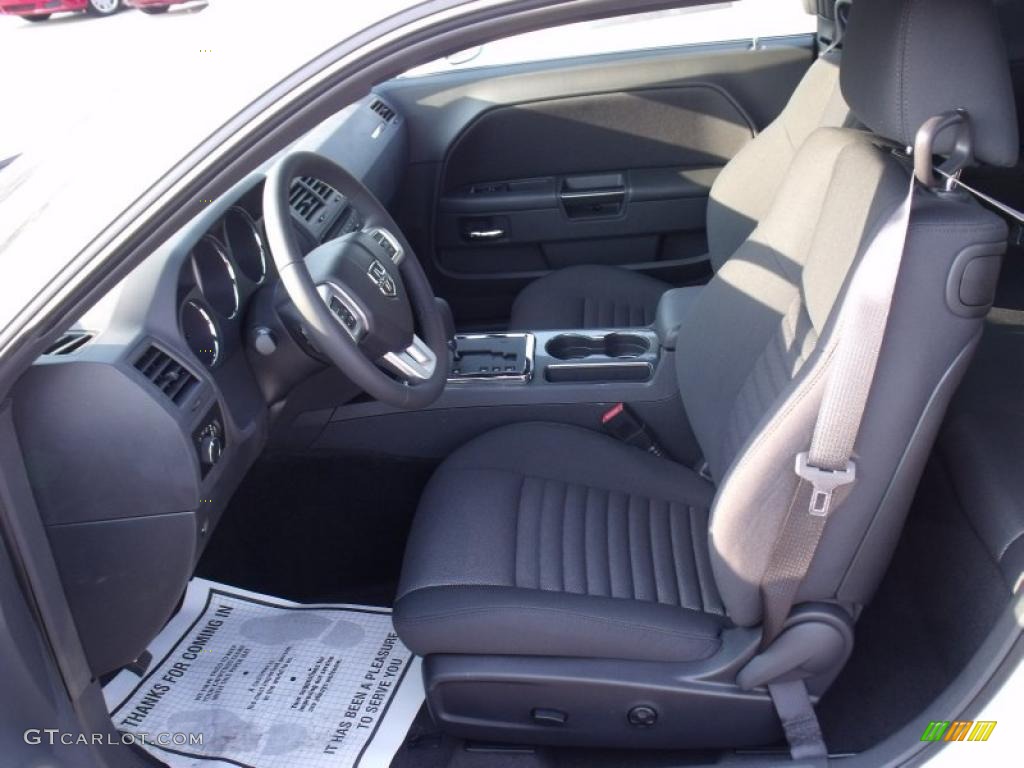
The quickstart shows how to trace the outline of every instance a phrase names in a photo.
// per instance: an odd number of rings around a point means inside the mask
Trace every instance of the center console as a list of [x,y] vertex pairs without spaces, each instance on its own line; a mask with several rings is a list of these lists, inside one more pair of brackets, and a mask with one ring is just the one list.
[[647,328],[637,329],[590,331],[544,331],[528,333],[504,333],[455,335],[452,351],[449,382],[453,384],[505,383],[514,382],[531,385],[600,382],[648,382],[654,375],[659,356],[658,336]]
[[518,331],[505,333],[454,334],[451,328],[449,381],[442,395],[426,409],[402,412],[374,401],[358,400],[333,409],[309,414],[302,426],[308,436],[302,440],[302,447],[335,452],[372,452],[406,458],[439,460],[481,433],[507,424],[531,421],[555,422],[604,431],[607,414],[624,402],[636,419],[648,425],[664,454],[688,465],[699,461],[699,449],[689,430],[677,383],[674,341],[679,322],[668,322],[676,316],[659,312],[658,322],[649,327]]

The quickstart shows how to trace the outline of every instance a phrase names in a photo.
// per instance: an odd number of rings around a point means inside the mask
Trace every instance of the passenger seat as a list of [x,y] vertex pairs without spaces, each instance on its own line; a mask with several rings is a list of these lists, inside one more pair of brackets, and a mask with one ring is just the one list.
[[[837,49],[819,57],[806,72],[781,114],[748,144],[722,169],[711,189],[707,213],[707,232],[710,263],[716,272],[751,233],[770,208],[780,184],[803,141],[818,127],[841,127],[849,120],[849,110],[839,89],[839,53]],[[674,286],[634,271],[615,266],[583,265],[558,270],[531,283],[518,296],[513,306],[509,327],[513,330],[577,329],[619,327],[637,327],[653,323],[659,298]],[[678,289],[696,295],[700,287]]]

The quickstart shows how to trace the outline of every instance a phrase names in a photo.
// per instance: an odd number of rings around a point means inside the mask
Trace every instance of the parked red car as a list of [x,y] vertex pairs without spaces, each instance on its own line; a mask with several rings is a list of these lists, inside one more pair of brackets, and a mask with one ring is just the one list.
[[171,5],[182,4],[191,0],[125,0],[126,5],[137,8],[145,13],[154,14],[158,14],[166,12]]
[[79,12],[83,11],[93,16],[106,16],[114,14],[121,9],[123,4],[122,0],[0,0],[0,15],[19,15],[31,21],[43,21],[49,18],[53,13],[66,12]]

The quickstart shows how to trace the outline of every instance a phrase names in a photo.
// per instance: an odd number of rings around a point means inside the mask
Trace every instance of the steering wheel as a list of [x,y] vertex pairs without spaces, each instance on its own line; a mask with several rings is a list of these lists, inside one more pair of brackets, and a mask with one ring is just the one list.
[[[429,283],[413,251],[383,205],[357,178],[336,164],[313,152],[295,152],[285,157],[271,169],[264,186],[263,205],[270,251],[283,285],[304,322],[306,331],[314,346],[364,391],[381,401],[402,409],[426,407],[442,393],[447,379],[449,363],[445,326]],[[303,257],[294,228],[289,200],[293,179],[310,175],[334,187],[364,218],[363,229],[326,242]],[[424,337],[417,336],[414,316]]]

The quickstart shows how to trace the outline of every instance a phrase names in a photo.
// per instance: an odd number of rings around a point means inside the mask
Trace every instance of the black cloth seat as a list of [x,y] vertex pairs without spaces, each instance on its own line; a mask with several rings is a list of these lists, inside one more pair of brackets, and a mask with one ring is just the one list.
[[395,615],[397,630],[414,652],[538,655],[668,661],[703,659],[718,650],[720,628],[728,623],[712,577],[707,538],[708,513],[714,490],[710,483],[684,467],[635,449],[599,433],[567,425],[532,423],[502,427],[471,442],[447,459],[426,490],[410,539]]
[[[767,214],[790,165],[806,138],[820,127],[846,125],[850,112],[839,89],[839,52],[832,51],[814,61],[777,118],[760,132],[720,171],[710,191],[706,221],[709,260],[713,270],[719,270]],[[521,291],[512,308],[509,326],[510,330],[583,329],[644,326],[653,322],[659,299],[672,285],[623,267],[606,265],[564,267],[536,280]]]
[[[794,469],[811,443],[826,387],[850,383],[832,378],[851,279],[873,240],[907,196],[912,163],[891,150],[913,144],[920,125],[933,116],[961,107],[970,116],[976,160],[1009,168],[1017,162],[1019,143],[1009,69],[993,9],[987,0],[856,0],[843,52],[842,92],[857,118],[871,131],[821,127],[797,150],[763,219],[693,298],[673,350],[662,350],[659,366],[673,366],[683,408],[713,483],[687,468],[577,427],[540,423],[505,427],[474,440],[444,461],[425,494],[409,541],[394,619],[398,634],[422,656],[430,708],[446,729],[471,737],[619,746],[737,746],[771,742],[775,717],[766,692],[742,686],[740,670],[774,670],[765,682],[792,682],[791,674],[806,677],[807,691],[823,692],[845,662],[846,634],[805,670],[807,635],[791,624],[759,654],[769,589],[788,583],[775,553],[787,553],[788,516],[812,512],[792,505],[801,481]],[[851,623],[871,598],[885,570],[946,407],[976,347],[990,297],[949,290],[951,275],[999,262],[1006,248],[1007,223],[965,195],[942,193],[917,185],[883,345],[854,444],[856,479],[829,513],[808,569],[798,580],[790,619],[834,633],[835,619]],[[625,714],[640,701],[665,713],[664,726],[634,731]],[[534,707],[569,713],[562,729],[527,720]],[[648,401],[655,431],[672,429]],[[610,390],[595,383],[593,399],[600,401]],[[676,416],[675,404],[667,401],[664,419]],[[638,384],[637,398],[651,396]]]
[[509,327],[516,330],[561,329],[585,329],[639,327],[651,324],[654,320],[659,301],[663,294],[672,288],[670,284],[621,267],[593,265],[582,265],[558,270],[526,286],[517,297],[513,307]]

